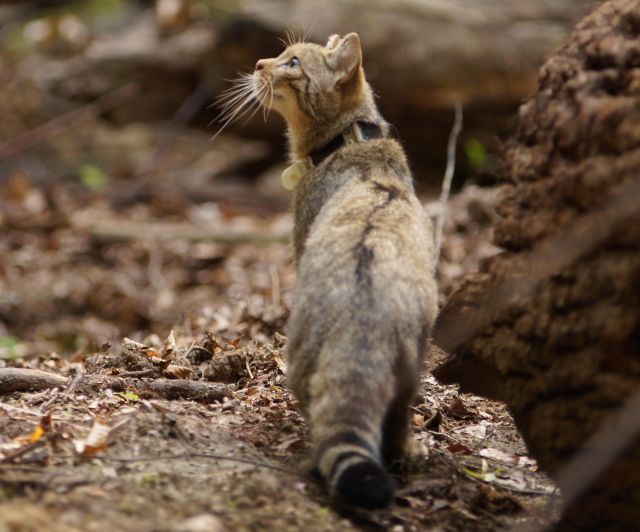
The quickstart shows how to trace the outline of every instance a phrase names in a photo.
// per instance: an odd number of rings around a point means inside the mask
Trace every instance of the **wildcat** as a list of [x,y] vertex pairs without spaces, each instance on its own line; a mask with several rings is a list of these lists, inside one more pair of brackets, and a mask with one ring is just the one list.
[[286,185],[293,190],[294,242],[297,276],[292,312],[287,325],[287,378],[310,427],[313,447],[312,464],[327,483],[331,495],[350,505],[371,508],[385,507],[393,499],[394,483],[385,466],[413,452],[416,444],[409,425],[409,407],[416,394],[425,350],[437,309],[437,290],[433,274],[435,257],[431,224],[415,195],[411,173],[401,145],[390,136],[390,127],[377,110],[372,90],[365,80],[359,36],[353,32],[343,37],[332,35],[325,46],[305,42],[291,43],[279,57],[259,60],[253,74],[245,77],[229,100],[251,107],[249,100],[256,101],[267,111],[273,109],[286,119],[292,166],[282,175]]

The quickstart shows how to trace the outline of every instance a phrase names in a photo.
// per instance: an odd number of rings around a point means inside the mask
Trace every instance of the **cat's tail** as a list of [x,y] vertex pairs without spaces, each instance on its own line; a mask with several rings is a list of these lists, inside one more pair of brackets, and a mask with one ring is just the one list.
[[[336,363],[329,369],[318,370],[312,380],[313,396],[310,405],[310,416],[316,468],[324,479],[332,496],[351,506],[367,508],[381,508],[387,506],[393,499],[395,488],[393,479],[384,468],[381,451],[385,418],[393,397],[393,375],[384,368],[371,369],[377,365],[370,358],[377,358],[370,354],[368,364],[363,362],[349,368]],[[381,359],[378,365],[386,367],[386,361]]]
[[326,478],[331,495],[338,498],[347,505],[371,509],[387,507],[393,499],[395,488],[394,481],[381,464],[378,458],[371,453],[368,449],[354,442],[353,434],[344,433],[344,439],[336,444],[326,452],[321,461],[324,471],[322,475]]

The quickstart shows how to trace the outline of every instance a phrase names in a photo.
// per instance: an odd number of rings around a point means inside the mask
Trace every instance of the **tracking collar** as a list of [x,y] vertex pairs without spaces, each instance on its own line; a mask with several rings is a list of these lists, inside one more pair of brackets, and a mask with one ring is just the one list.
[[357,121],[350,125],[344,132],[331,139],[327,144],[311,152],[308,157],[303,160],[294,162],[282,172],[281,181],[284,188],[288,190],[293,190],[302,177],[314,166],[318,165],[328,157],[340,148],[345,145],[364,142],[370,140],[384,138],[384,133],[381,127],[377,124],[371,122]]

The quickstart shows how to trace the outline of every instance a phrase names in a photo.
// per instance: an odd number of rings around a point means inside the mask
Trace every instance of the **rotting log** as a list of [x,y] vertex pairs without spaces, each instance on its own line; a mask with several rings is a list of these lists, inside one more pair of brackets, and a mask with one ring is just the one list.
[[[453,355],[434,372],[442,382],[460,384],[462,390],[497,398],[508,404],[534,458],[558,481],[568,500],[563,530],[575,525],[581,530],[630,530],[640,522],[640,436],[628,425],[604,438],[602,428],[624,410],[623,406],[640,387],[640,207],[640,27],[640,0],[613,0],[602,5],[577,25],[568,42],[549,58],[540,71],[537,92],[520,108],[515,134],[506,147],[503,176],[511,181],[496,209],[501,217],[494,225],[494,243],[506,251],[489,259],[448,301],[440,318],[434,342]],[[605,441],[613,448],[625,432],[631,439],[601,476],[579,495],[564,463],[577,453],[587,457],[584,447]]]

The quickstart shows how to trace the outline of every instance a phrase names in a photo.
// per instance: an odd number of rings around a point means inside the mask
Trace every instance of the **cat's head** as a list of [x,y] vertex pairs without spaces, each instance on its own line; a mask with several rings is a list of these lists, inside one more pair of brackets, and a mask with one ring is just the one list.
[[278,57],[258,60],[254,74],[255,84],[260,89],[259,98],[263,107],[275,110],[285,118],[290,126],[300,123],[311,122],[320,125],[334,122],[338,117],[354,108],[364,96],[365,83],[362,68],[362,55],[359,36],[355,33],[350,33],[343,37],[332,35],[325,46],[303,42],[291,44]]
[[278,57],[258,60],[254,72],[242,76],[217,101],[223,107],[218,119],[222,124],[216,136],[232,122],[246,115],[254,115],[261,107],[264,111],[265,117],[272,108],[287,120],[291,152],[294,159],[304,158],[311,151],[337,135],[356,120],[383,123],[375,105],[373,94],[364,77],[360,39],[356,33],[349,33],[343,37],[332,35],[325,46],[304,42],[291,43]]

